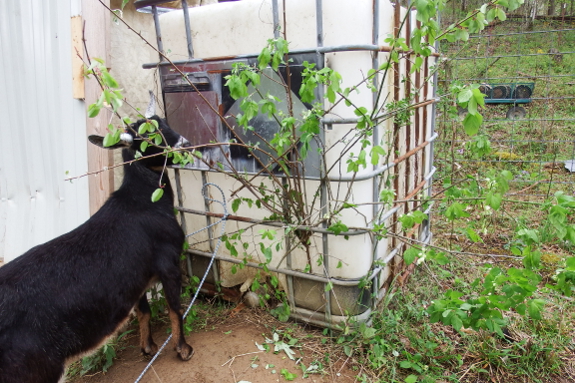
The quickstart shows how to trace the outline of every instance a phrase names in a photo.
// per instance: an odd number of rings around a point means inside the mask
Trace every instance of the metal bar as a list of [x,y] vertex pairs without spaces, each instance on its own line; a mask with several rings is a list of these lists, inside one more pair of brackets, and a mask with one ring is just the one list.
[[[404,195],[409,189],[412,175],[411,173],[413,156],[408,156],[405,160],[404,191]],[[408,0],[408,6],[406,11],[405,36],[405,43],[410,47],[411,33],[411,1]],[[405,60],[405,77],[406,97],[412,88],[411,61],[409,60]],[[411,118],[409,118],[405,126],[405,146],[408,153],[409,153],[411,145],[411,130],[412,132]],[[405,211],[409,211],[409,202],[405,202]]]
[[[209,243],[210,253],[213,254],[214,248],[213,242],[215,238],[213,233],[212,222],[209,215],[207,214],[205,215],[207,228]],[[218,265],[214,262],[212,265],[212,273],[213,271],[215,281],[220,281],[220,275]],[[206,171],[201,171],[202,185],[206,185],[208,183]],[[210,204],[207,198],[204,198],[204,207],[206,212],[210,212]],[[208,191],[205,192],[208,193]],[[183,204],[180,205],[183,206]]]
[[[520,180],[511,180],[510,183],[522,184],[539,182],[537,183],[542,184],[550,184],[567,185],[571,185],[574,183],[571,181],[560,181],[544,180],[540,181]],[[527,192],[529,196],[533,195],[534,196],[543,196],[541,195],[547,196],[547,194],[532,194],[530,190],[525,192],[518,191],[511,194],[514,195],[522,195]],[[461,179],[459,179],[455,181],[464,181]]]
[[[321,118],[321,122],[328,125],[337,124],[350,124],[359,122],[359,117],[355,117],[353,118],[340,118],[336,119],[330,118]],[[435,98],[433,99],[425,100],[418,103],[410,106],[403,110],[422,108],[430,104],[439,102],[439,99]],[[387,114],[376,115],[373,119],[374,120],[386,119],[391,117],[391,115]]]
[[[285,224],[277,221],[262,220],[246,217],[234,215],[228,215],[226,219],[242,222],[271,226],[281,228],[289,227]],[[186,208],[180,206],[176,206],[175,209],[181,212],[198,215],[208,215],[217,218],[223,218],[224,215],[220,213],[210,212]],[[334,234],[327,230],[303,225],[292,225],[291,228],[325,234]],[[352,236],[366,233],[371,230],[362,228],[356,230],[339,233],[342,236]]]
[[[295,270],[291,270],[266,266],[266,270],[277,273],[288,275],[324,283],[329,283],[330,281],[333,285],[344,286],[356,286],[366,279],[364,278],[336,278],[320,276],[321,275],[307,273]],[[239,259],[216,254],[215,257],[216,260],[224,261],[236,264],[243,264],[249,267],[260,269],[265,268],[261,264],[253,262],[245,262]],[[186,251],[191,254],[211,258],[213,254],[197,250],[190,249]],[[367,278],[368,281],[372,280],[384,267],[379,266],[374,268]]]
[[[549,161],[545,161],[523,160],[510,160],[507,159],[503,160],[461,160],[458,162],[463,163],[499,163],[503,162],[510,163],[532,163],[546,165],[561,164],[565,162],[563,161],[554,161],[556,162]],[[535,182],[533,181],[528,181],[531,182]]]
[[[180,170],[178,169],[174,169],[178,202],[179,206],[183,206],[183,199],[181,183]],[[186,233],[188,232],[185,214],[180,213],[180,220],[182,229]],[[190,258],[186,256],[186,264],[189,277],[193,275],[192,267]]]
[[152,11],[155,27],[156,33],[157,47],[159,52],[160,62],[165,62],[165,60],[163,56],[164,51],[163,48],[160,25],[157,8],[154,4],[152,7]]
[[[373,0],[372,31],[372,44],[378,45],[380,24],[379,20],[380,14],[380,0]],[[373,178],[372,183],[372,201],[379,201],[379,181],[377,178]],[[379,135],[380,123],[376,123],[372,136],[372,146],[376,146],[379,145]],[[376,275],[371,287],[373,296],[377,296],[379,290],[380,280]],[[379,67],[379,52],[372,52],[372,69],[377,70]],[[377,261],[377,252],[379,241],[372,240],[372,262]],[[378,95],[377,92],[373,92],[372,97],[372,101],[373,111],[377,110]],[[380,207],[374,203],[372,210],[373,221],[375,220],[379,213]],[[376,74],[373,79],[373,83],[374,89],[379,89],[379,86],[383,86],[383,84],[379,84],[378,77]],[[378,302],[374,298],[372,305],[372,309],[375,309]],[[376,170],[377,165],[373,165],[373,170]]]
[[[400,67],[398,62],[393,62],[393,101],[397,103],[400,99]],[[401,24],[400,4],[397,1],[394,5],[393,26],[392,34],[395,38],[399,38],[401,34],[400,28]],[[400,150],[399,143],[399,131],[400,127],[397,123],[393,123],[393,142],[390,144],[394,154]],[[393,177],[393,187],[396,192],[399,192],[399,169],[395,167]],[[397,230],[397,212],[394,216],[393,232]],[[391,241],[392,246],[395,246],[397,242],[396,238],[392,238]],[[392,270],[391,275],[395,278],[395,266]]]
[[[533,122],[554,121],[571,121],[575,120],[575,119],[561,118],[545,118],[541,119],[526,119],[520,120],[498,119],[487,119],[483,121],[486,122],[499,122],[497,123],[504,122],[512,123],[523,122]],[[571,99],[575,98],[575,97],[566,97],[562,98],[558,98],[561,99]]]
[[[493,139],[489,141],[492,143],[507,143],[511,142],[524,143],[571,143],[575,142],[572,140],[525,140],[505,139]],[[466,143],[470,141],[468,140],[453,140],[453,142],[458,143]],[[436,140],[439,142],[443,142],[447,143],[452,141],[450,140]]]
[[154,6],[172,1],[170,0],[138,0],[134,2],[134,5],[136,9],[141,9],[150,6]]
[[[324,314],[326,323],[330,323],[332,315],[331,312],[331,300],[332,294],[330,289],[327,289],[327,283],[329,283],[329,236],[327,233],[327,223],[323,221],[322,227],[325,232],[322,235],[322,250],[324,271],[328,282],[326,282],[325,295],[326,308]],[[322,0],[316,0],[316,22],[317,54],[318,58],[317,61],[321,67],[321,70],[324,66],[325,54],[319,51],[323,46],[323,36],[324,32],[323,27],[323,5]],[[327,199],[327,181],[322,175],[325,169],[325,166],[320,166],[320,174],[321,178],[320,185],[320,200],[322,213],[323,217],[328,212]],[[323,95],[323,87],[318,87],[318,97],[321,102],[325,103]],[[325,129],[320,129],[320,138],[321,142],[325,142]]]
[[[430,130],[429,134],[432,136],[436,134],[437,114],[437,104],[433,103],[431,106],[431,115]],[[431,142],[428,149],[429,151],[429,160],[426,166],[429,166],[430,170],[433,169],[434,160],[434,156],[435,142]],[[437,98],[438,80],[438,71],[434,70],[432,79],[433,83],[432,92],[432,98]],[[431,226],[431,217],[428,213],[428,219],[426,222],[426,227],[429,240],[431,240],[432,235]],[[433,173],[428,181],[429,183],[427,190],[427,197],[431,197],[432,193]],[[439,52],[440,48],[440,43],[437,39],[434,44],[435,50]],[[439,11],[437,14],[437,21],[440,26],[441,24],[441,14]]]
[[278,0],[273,0],[272,3],[273,26],[274,39],[275,38],[279,38],[280,34],[279,12]]
[[[380,174],[392,168],[410,156],[421,150],[434,141],[438,138],[438,134],[434,133],[430,138],[408,152],[397,158],[391,163],[382,166],[372,171],[358,175],[356,174],[339,176],[339,177],[333,176],[329,176],[326,178],[330,181],[343,182],[351,182],[362,181],[367,180]],[[312,180],[322,180],[326,177],[321,176],[319,177],[312,177],[308,176],[307,179]],[[188,169],[191,170],[198,170],[196,169]]]
[[[319,53],[326,54],[324,53],[366,51],[389,52],[392,50],[390,46],[380,46],[368,44],[350,44],[348,45],[334,46],[299,49],[291,51],[287,54]],[[169,65],[173,64],[178,65],[215,61],[221,61],[239,59],[246,59],[258,57],[259,53],[248,54],[231,56],[224,56],[208,58],[196,58],[189,60],[182,60],[172,61],[172,63],[152,63],[143,64],[143,69],[150,69],[155,68],[159,65]],[[433,53],[429,56],[440,57],[440,53]],[[396,49],[400,53],[407,53],[407,51]]]
[[[462,81],[475,81],[479,80],[483,81],[490,80],[494,80],[517,79],[525,79],[527,76],[513,76],[509,77],[488,77],[474,78],[452,79],[447,79],[437,81],[443,83],[447,82]],[[529,75],[528,78],[531,79],[539,79],[556,78],[575,77],[575,72],[574,74],[558,75],[553,75],[547,76],[549,75],[541,76]],[[528,82],[527,80],[522,82]]]
[[323,47],[323,15],[322,11],[323,7],[322,0],[316,0],[316,25],[317,43],[317,47]]
[[191,29],[189,13],[189,8],[187,2],[187,0],[182,0],[182,6],[184,18],[187,43],[188,56],[190,60],[191,59],[192,59],[194,55],[192,41],[191,33]]
[[396,165],[415,153],[422,149],[426,146],[432,142],[439,136],[436,132],[434,135],[424,142],[408,152],[397,158],[391,163],[384,165],[379,168],[369,172],[361,174],[359,177],[357,174],[351,175],[347,175],[336,177],[332,176],[328,176],[328,180],[335,181],[346,182],[367,180],[380,174],[392,168]]
[[575,28],[571,28],[569,29],[545,30],[539,31],[529,31],[519,32],[503,33],[499,34],[479,35],[472,35],[468,37],[470,38],[475,38],[496,37],[504,36],[523,35],[528,34],[549,33],[561,32],[570,31],[575,31]]
[[[531,54],[521,54],[507,55],[493,56],[489,56],[489,59],[500,58],[532,57],[535,56],[548,56],[551,54],[547,53],[535,53]],[[469,60],[482,60],[486,58],[468,57],[458,57],[460,58],[455,57],[457,58],[452,58],[452,60],[460,61]],[[575,52],[575,51],[568,51],[564,52],[558,52],[558,54],[574,54]]]

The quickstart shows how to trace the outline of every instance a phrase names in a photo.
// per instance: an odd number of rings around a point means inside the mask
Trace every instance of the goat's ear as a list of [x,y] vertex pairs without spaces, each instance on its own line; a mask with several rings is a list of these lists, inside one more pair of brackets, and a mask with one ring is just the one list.
[[117,143],[111,146],[104,146],[104,137],[97,135],[89,135],[88,138],[89,142],[101,148],[108,149],[113,149],[122,148],[130,146],[130,142],[124,141],[126,140],[121,140]]

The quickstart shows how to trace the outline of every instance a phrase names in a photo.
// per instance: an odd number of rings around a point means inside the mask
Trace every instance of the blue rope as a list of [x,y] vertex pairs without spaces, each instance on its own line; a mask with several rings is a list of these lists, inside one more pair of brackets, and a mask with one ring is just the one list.
[[[211,183],[205,183],[202,188],[202,194],[205,199],[210,202],[214,202],[222,205],[224,212],[223,217],[218,221],[190,234],[186,235],[186,238],[216,225],[222,222],[221,233],[213,252],[208,266],[188,307],[183,315],[183,319],[185,319],[194,304],[212,266],[221,243],[221,237],[224,235],[227,218],[229,215],[226,205],[225,195],[222,189],[218,185]],[[172,334],[170,334],[166,341],[162,345],[136,380],[135,383],[139,383],[140,381],[172,338]],[[216,200],[207,196],[207,186],[212,186],[218,189],[222,196],[222,201]]]

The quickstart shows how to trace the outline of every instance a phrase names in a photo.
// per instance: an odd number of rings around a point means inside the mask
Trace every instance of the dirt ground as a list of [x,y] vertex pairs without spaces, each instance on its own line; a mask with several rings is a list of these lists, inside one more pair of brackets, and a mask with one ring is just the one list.
[[[192,332],[186,339],[194,347],[195,353],[191,360],[186,362],[182,362],[169,344],[142,379],[141,383],[177,383],[181,382],[204,383],[266,383],[291,381],[313,383],[356,383],[355,373],[351,369],[345,355],[337,356],[322,340],[323,336],[320,330],[287,324],[282,324],[266,313],[258,310],[246,308],[231,317],[226,313],[220,318],[213,318],[216,323],[196,332]],[[134,382],[148,363],[148,359],[141,355],[138,344],[138,336],[135,331],[127,340],[127,345],[118,354],[118,358],[107,373],[99,373],[92,376],[86,376],[68,381],[75,383],[119,383]],[[271,351],[261,351],[256,344],[265,344],[267,338],[273,341],[273,333],[278,333],[280,341],[290,338],[298,341],[290,349],[295,351],[294,360],[290,359],[284,351],[273,352],[274,344],[270,344]],[[160,346],[167,337],[166,326],[155,328],[154,335],[155,342]],[[311,364],[316,371],[303,378],[302,363],[307,369]],[[289,380],[288,373],[298,375]],[[291,334],[288,338],[281,334]]]

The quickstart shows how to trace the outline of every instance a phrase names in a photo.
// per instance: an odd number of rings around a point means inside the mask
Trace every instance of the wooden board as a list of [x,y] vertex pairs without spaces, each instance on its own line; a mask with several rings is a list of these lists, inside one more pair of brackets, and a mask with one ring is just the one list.
[[[91,0],[82,0],[82,14],[85,21],[84,32],[84,38],[86,42],[86,49],[84,53],[85,61],[97,57],[109,62],[110,42],[110,23],[111,17],[109,12],[99,1]],[[114,189],[113,171],[105,171],[89,178],[90,208],[90,214],[94,214],[103,204]],[[88,143],[88,166],[89,172],[102,170],[112,165],[113,161],[112,151],[107,151]],[[102,109],[97,117],[91,118],[87,117],[87,135],[94,134],[105,135],[111,116],[108,110]],[[96,79],[92,78],[84,81],[85,100],[86,108],[97,100],[101,93],[101,89]],[[109,0],[102,0],[102,2],[109,6]]]
[[83,26],[82,17],[80,16],[75,16],[71,18],[72,58],[72,70],[73,92],[73,98],[78,99],[85,99],[84,84],[84,62],[83,64],[84,51],[82,39]]

